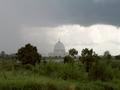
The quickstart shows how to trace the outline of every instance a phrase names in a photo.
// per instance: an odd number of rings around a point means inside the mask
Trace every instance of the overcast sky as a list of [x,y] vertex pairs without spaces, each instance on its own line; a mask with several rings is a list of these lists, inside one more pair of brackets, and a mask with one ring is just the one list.
[[0,51],[4,50],[8,53],[14,53],[22,46],[27,43],[31,43],[36,46],[38,47],[39,52],[44,53],[52,52],[53,46],[58,40],[60,38],[63,43],[64,43],[67,51],[70,48],[76,48],[80,52],[83,48],[87,47],[89,48],[93,48],[97,53],[102,54],[105,50],[109,50],[112,54],[120,54],[120,0],[0,0]]

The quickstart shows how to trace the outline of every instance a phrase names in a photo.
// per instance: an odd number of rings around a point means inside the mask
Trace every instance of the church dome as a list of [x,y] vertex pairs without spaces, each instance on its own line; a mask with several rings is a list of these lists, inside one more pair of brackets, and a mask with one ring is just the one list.
[[63,43],[59,41],[55,44],[54,48],[54,52],[55,56],[59,56],[64,57],[65,55],[65,47]]
[[62,50],[65,50],[64,44],[62,42],[58,41],[55,45],[54,50],[60,50],[58,49]]

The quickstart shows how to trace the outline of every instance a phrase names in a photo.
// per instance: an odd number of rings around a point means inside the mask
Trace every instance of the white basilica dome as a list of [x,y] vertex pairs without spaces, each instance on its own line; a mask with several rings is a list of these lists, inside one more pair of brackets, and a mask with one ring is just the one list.
[[65,55],[65,47],[63,43],[59,41],[55,44],[54,49],[54,56],[60,57],[64,57]]

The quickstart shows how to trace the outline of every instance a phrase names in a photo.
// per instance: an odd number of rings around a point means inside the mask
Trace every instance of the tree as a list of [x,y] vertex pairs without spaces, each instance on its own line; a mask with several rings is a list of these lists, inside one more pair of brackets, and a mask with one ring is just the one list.
[[97,54],[92,50],[94,49],[90,49],[90,50],[86,48],[82,50],[81,54],[81,58],[80,58],[82,62],[85,66],[86,68],[86,72],[90,72],[89,71],[95,63],[96,62]]
[[69,55],[68,55],[64,57],[64,63],[74,63],[74,61],[73,57],[72,57]]
[[0,56],[2,57],[0,58],[5,58],[6,54],[5,51],[1,51]]
[[104,54],[104,58],[107,59],[111,59],[112,57],[109,51],[105,51]]
[[31,45],[32,44],[26,44],[25,47],[22,47],[18,50],[17,55],[18,60],[21,61],[22,64],[30,64],[35,65],[36,63],[40,63],[41,57],[41,55],[37,52],[37,48],[36,47]]
[[78,54],[78,51],[77,50],[73,48],[74,49],[70,49],[69,51],[69,55],[73,56],[73,57]]
[[115,58],[116,60],[120,60],[120,55],[116,55]]

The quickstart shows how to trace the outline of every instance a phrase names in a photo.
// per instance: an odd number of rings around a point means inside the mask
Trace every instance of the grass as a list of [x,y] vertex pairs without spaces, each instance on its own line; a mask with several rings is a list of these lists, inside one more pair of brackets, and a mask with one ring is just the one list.
[[113,82],[115,83],[109,82],[93,81],[81,81],[69,80],[65,81],[67,80],[58,79],[47,77],[35,75],[28,73],[30,74],[23,73],[22,75],[19,73],[15,75],[14,73],[10,72],[4,72],[4,74],[5,74],[7,78],[6,79],[2,73],[0,75],[1,76],[0,81],[0,90],[119,90],[118,83],[120,82]]
[[[88,75],[85,71],[84,68],[85,67],[81,64],[73,64],[75,65],[59,63],[50,62],[46,64],[42,63],[39,65],[37,65],[34,67],[30,65],[27,65],[23,66],[19,64],[16,64],[14,61],[10,60],[8,61],[1,61],[0,64],[0,90],[120,90],[120,73],[119,69],[115,67],[113,70],[114,72],[114,78],[111,80],[106,81],[96,80],[89,80]],[[113,62],[112,64],[114,64]]]

